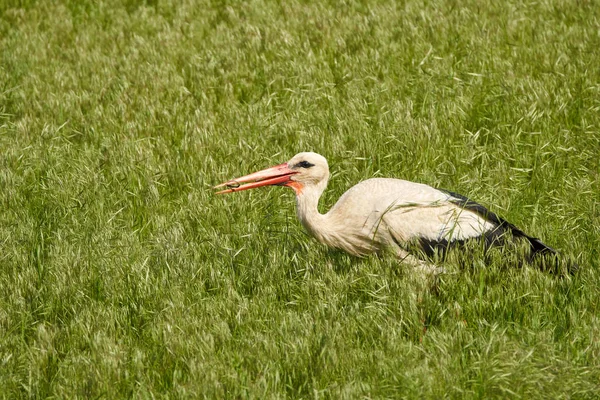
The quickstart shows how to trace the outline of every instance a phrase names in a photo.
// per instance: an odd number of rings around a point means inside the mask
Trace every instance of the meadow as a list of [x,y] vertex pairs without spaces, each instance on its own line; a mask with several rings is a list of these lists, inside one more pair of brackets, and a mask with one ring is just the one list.
[[[6,0],[0,2],[0,398],[92,398],[413,399],[596,399],[600,397],[600,7],[595,0],[488,1],[468,0],[342,1]],[[319,206],[324,213],[353,184],[374,176],[395,177],[425,183],[469,196],[579,263],[580,269],[573,277],[505,265],[501,256],[489,261],[474,256],[466,268],[450,260],[443,265],[449,272],[429,281],[391,257],[356,258],[324,247],[308,236],[296,219],[293,191],[277,187],[215,197],[214,184],[284,161],[301,151],[314,151],[328,158],[332,177]]]

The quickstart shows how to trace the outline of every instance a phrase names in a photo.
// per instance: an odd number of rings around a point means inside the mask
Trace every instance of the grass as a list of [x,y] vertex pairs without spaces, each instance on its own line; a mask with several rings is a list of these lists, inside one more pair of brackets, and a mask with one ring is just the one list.
[[[555,398],[592,399],[600,396],[600,174],[600,60],[599,9],[595,1],[484,2],[476,1],[330,2],[69,0],[62,1],[7,0],[0,5],[0,398]],[[456,191],[476,200],[580,263],[581,271],[573,278],[559,278],[530,268],[506,269],[499,259],[487,265],[475,258],[465,270],[450,262],[445,267],[454,273],[426,283],[389,257],[358,259],[324,248],[305,234],[296,219],[292,191],[275,188],[214,197],[213,184],[283,161],[301,151],[315,151],[328,157],[333,177],[321,203],[324,211],[351,185],[373,176],[400,177]]]

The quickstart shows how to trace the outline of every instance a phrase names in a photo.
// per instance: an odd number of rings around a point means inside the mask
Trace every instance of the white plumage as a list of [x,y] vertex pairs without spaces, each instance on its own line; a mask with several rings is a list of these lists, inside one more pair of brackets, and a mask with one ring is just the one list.
[[316,209],[316,200],[321,195],[307,189],[297,195],[298,217],[306,229],[322,242],[333,247],[340,248],[352,254],[361,255],[380,250],[384,247],[399,247],[398,243],[410,243],[424,239],[435,242],[462,240],[478,237],[496,227],[472,211],[462,209],[450,200],[460,201],[451,196],[426,185],[391,178],[374,178],[362,182],[348,190],[326,214],[320,215]]

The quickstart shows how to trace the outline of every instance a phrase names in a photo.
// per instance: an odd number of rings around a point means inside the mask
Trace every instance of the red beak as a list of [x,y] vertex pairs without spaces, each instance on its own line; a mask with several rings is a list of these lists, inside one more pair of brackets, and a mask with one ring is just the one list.
[[[292,182],[290,177],[298,172],[289,168],[287,163],[283,163],[254,173],[225,182],[214,187],[215,189],[226,186],[228,188],[215,193],[218,194],[230,193],[270,185],[284,185],[290,182]],[[242,184],[240,183],[251,182],[253,183]]]

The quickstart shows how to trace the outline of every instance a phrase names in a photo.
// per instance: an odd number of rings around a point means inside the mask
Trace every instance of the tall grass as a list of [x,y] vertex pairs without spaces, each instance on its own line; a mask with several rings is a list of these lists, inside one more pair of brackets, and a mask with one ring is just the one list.
[[[600,52],[600,9],[594,1],[485,2],[473,1],[336,2],[194,1],[10,1],[0,5],[0,398],[222,398],[597,398],[600,394],[600,238]],[[424,281],[395,260],[384,257],[358,259],[325,249],[306,235],[296,220],[292,193],[276,188],[216,197],[211,185],[290,158],[299,151],[314,151],[328,157],[333,178],[321,202],[324,211],[351,185],[372,176],[392,176],[426,183],[468,195],[581,264],[577,276],[561,278],[529,268],[506,269],[500,258],[487,264],[475,257],[467,269],[449,261],[438,281]]]

